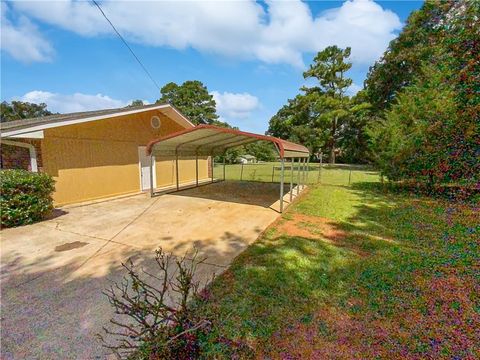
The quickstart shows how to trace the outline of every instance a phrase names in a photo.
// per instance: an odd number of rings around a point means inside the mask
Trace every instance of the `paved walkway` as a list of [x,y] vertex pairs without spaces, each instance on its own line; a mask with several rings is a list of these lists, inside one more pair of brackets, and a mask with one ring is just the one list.
[[160,246],[165,250],[179,256],[192,253],[193,245],[199,250],[200,256],[207,256],[207,262],[199,268],[198,280],[206,282],[214,273],[218,274],[277,217],[278,213],[271,208],[278,196],[278,185],[266,184],[222,182],[163,196],[151,198],[145,194],[88,205],[58,209],[54,218],[32,225],[1,231],[1,314],[2,320],[1,359],[103,359],[107,354],[95,337],[112,316],[112,309],[102,292],[108,285],[110,280],[119,280],[125,274],[120,264],[130,257],[137,264],[147,268],[152,267],[153,251]]

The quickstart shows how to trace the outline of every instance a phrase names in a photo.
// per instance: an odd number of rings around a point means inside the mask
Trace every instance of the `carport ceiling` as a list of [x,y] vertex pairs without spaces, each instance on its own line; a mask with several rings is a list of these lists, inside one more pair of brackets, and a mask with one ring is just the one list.
[[237,130],[209,125],[200,125],[193,128],[182,131],[151,141],[147,146],[147,154],[157,156],[201,156],[220,155],[230,148],[258,141],[267,141],[274,144],[281,158],[307,158],[309,155],[309,150],[304,146],[287,141],[274,137],[245,132]]

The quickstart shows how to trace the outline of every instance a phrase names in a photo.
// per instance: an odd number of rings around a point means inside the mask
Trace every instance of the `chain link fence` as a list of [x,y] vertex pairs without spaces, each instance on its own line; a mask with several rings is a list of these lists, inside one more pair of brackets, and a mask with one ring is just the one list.
[[[379,180],[379,174],[373,168],[363,165],[339,164],[329,164],[309,163],[307,171],[306,182],[310,184],[320,183],[327,185],[338,185],[349,186],[356,182],[375,182]],[[281,162],[258,162],[260,163],[238,164],[227,164],[225,170],[225,180],[249,181],[270,182],[280,182]],[[293,183],[298,183],[298,176],[299,164],[294,162],[293,167],[291,161],[285,161],[285,183],[289,184],[293,176]],[[223,164],[215,164],[214,169],[214,178],[223,179]]]

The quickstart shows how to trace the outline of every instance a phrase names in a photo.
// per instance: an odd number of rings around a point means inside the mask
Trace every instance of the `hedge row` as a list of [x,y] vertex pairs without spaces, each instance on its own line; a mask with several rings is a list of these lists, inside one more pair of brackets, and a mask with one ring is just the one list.
[[0,170],[0,199],[1,221],[1,227],[10,227],[28,224],[44,219],[53,209],[53,203],[52,194],[54,190],[54,181],[49,175],[40,173],[33,173],[23,170]]

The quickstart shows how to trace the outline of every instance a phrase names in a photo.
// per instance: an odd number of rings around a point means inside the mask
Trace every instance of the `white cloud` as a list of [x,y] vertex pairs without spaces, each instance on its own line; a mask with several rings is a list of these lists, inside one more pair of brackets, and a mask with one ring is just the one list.
[[221,93],[217,91],[212,91],[211,93],[216,103],[217,112],[221,118],[226,119],[245,119],[249,117],[252,111],[256,110],[260,107],[260,103],[258,98],[248,93],[235,93],[225,92]]
[[103,109],[125,107],[132,102],[113,99],[108,96],[100,94],[93,95],[89,94],[76,93],[68,95],[43,91],[35,90],[27,93],[17,100],[35,103],[46,103],[49,111],[61,113],[66,113],[86,111]]
[[[135,2],[106,0],[101,2],[102,8],[119,30],[130,41],[151,46],[167,46],[179,49],[191,47],[200,51],[245,59],[255,59],[268,63],[286,63],[298,66],[304,66],[302,57],[304,53],[316,52],[329,45],[337,44],[341,47],[352,46],[352,60],[358,64],[368,64],[378,59],[401,26],[401,22],[396,14],[383,8],[371,0],[350,0],[337,7],[313,17],[308,5],[300,1],[268,1],[265,8],[255,1],[200,1],[184,2],[162,1],[143,1]],[[112,32],[105,20],[94,6],[89,2],[77,1],[55,1],[46,6],[44,2],[21,1],[14,3],[15,9],[37,19],[86,36],[96,36]]]
[[1,3],[0,17],[1,49],[9,54],[16,59],[26,63],[33,62],[38,62],[49,61],[54,53],[53,48],[47,40],[40,34],[38,30],[26,16],[19,16],[15,24],[10,21],[7,17],[7,12],[9,8],[6,2]]

